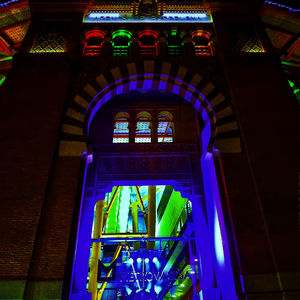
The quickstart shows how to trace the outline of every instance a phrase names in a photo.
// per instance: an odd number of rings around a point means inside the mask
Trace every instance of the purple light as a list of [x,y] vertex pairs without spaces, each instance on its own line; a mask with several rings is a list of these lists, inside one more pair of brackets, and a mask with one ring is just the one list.
[[275,6],[289,10],[291,12],[300,12],[300,9],[296,9],[282,4],[267,0],[265,2],[265,4],[267,4]]
[[22,0],[21,1],[19,0],[11,0],[0,4],[0,8],[3,8],[9,6],[9,5],[14,3],[23,2]]

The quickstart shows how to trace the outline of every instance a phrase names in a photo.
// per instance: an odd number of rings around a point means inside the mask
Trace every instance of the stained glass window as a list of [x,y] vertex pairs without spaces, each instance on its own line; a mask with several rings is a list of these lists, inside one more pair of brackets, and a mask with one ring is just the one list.
[[135,143],[151,143],[151,124],[150,119],[146,116],[140,116],[138,119],[137,125],[136,126]]
[[113,135],[113,143],[129,143],[129,131],[128,124],[129,126],[128,118],[124,117],[120,117],[115,121],[115,125]]
[[157,131],[158,139],[158,143],[172,143],[173,141],[173,131],[172,126],[173,128],[173,123],[166,117],[164,116],[160,116],[159,119]]

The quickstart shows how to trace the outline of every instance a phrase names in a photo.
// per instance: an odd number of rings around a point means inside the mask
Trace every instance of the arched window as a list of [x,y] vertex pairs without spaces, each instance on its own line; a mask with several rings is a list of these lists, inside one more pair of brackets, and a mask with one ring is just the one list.
[[158,55],[157,46],[158,43],[157,39],[158,37],[158,33],[155,31],[147,29],[147,30],[142,31],[139,33],[139,37],[140,53],[143,56],[156,56]]
[[168,54],[171,55],[181,55],[183,51],[182,52],[183,46],[183,38],[182,34],[175,29],[172,29],[166,36],[168,50]]
[[132,33],[126,30],[118,30],[112,33],[112,41],[111,41],[113,49],[113,55],[116,56],[128,56],[129,54],[131,42]]
[[142,112],[137,115],[137,122],[135,136],[135,143],[151,143],[151,116],[149,113],[145,112]]
[[212,45],[211,38],[211,33],[208,32],[203,30],[198,30],[194,32],[193,31],[192,37],[196,56],[213,56],[214,54],[213,43]]
[[121,112],[116,115],[115,119],[113,135],[113,143],[129,143],[129,115],[125,112]]
[[173,121],[172,123],[173,118],[171,114],[168,112],[161,112],[158,116],[158,124],[157,131],[158,143],[172,143],[173,141],[173,134],[174,130]]
[[98,30],[90,30],[92,31],[88,31],[85,35],[85,39],[83,53],[84,56],[97,56],[101,55],[102,47],[104,43],[105,32]]

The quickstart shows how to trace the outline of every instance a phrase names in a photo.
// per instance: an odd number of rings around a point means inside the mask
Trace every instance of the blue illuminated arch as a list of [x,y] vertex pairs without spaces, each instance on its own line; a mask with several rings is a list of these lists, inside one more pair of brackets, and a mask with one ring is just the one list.
[[[88,137],[91,123],[96,114],[103,105],[115,96],[127,93],[132,90],[138,90],[155,89],[164,91],[168,91],[183,98],[194,106],[195,110],[200,114],[203,120],[204,127],[201,134],[202,144],[202,153],[206,153],[207,151],[212,149],[213,142],[216,135],[216,119],[212,107],[202,93],[190,84],[184,82],[183,80],[166,75],[149,73],[150,74],[137,75],[133,75],[127,78],[120,79],[108,85],[98,93],[96,95],[90,103],[86,111],[85,118],[86,133]],[[185,89],[181,86],[186,86]]]

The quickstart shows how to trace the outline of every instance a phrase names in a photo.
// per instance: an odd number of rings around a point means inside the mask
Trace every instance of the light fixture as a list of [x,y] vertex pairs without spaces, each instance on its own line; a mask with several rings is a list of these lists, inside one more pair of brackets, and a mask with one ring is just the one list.
[[128,261],[128,263],[133,264],[134,261],[131,257]]
[[156,257],[154,257],[152,261],[154,262],[152,263],[157,263],[158,262],[158,258]]

